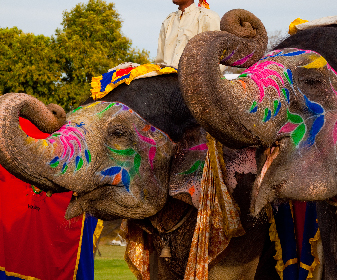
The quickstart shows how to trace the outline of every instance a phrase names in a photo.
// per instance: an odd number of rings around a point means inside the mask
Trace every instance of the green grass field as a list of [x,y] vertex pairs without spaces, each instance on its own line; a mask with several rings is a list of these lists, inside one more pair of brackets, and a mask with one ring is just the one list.
[[136,278],[129,269],[127,264],[124,260],[124,253],[126,247],[120,246],[114,246],[103,244],[102,245],[102,241],[98,247],[101,254],[100,256],[97,252],[94,263],[95,271],[95,280],[135,280]]

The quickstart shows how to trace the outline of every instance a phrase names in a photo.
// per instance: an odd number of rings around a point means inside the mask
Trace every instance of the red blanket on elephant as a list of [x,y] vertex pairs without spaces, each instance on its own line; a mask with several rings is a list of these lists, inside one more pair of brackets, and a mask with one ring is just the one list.
[[72,193],[55,194],[50,198],[43,192],[40,193],[29,184],[23,182],[9,173],[1,166],[0,169],[0,218],[1,223],[0,228],[0,270],[5,271],[7,275],[25,279],[30,275],[34,279],[55,279],[56,274],[58,279],[73,279],[77,262],[82,229],[82,217],[75,220],[67,221],[64,218],[64,214]]

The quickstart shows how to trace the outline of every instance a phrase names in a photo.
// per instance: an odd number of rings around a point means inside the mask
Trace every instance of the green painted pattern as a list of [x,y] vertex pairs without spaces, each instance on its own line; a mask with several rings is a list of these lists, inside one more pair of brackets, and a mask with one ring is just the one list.
[[257,101],[254,101],[252,105],[251,106],[249,111],[252,111],[256,106],[257,105]]
[[103,110],[100,112],[96,114],[98,115],[102,115],[103,114],[117,103],[112,103],[110,104]]
[[141,163],[141,156],[137,153],[135,156],[134,160],[134,164],[135,172],[139,174],[139,170]]
[[122,150],[117,150],[110,147],[107,148],[114,153],[119,155],[130,156],[134,155],[136,152],[135,150],[131,148]]
[[292,84],[292,81],[291,81],[287,72],[284,72],[284,74],[290,84]]
[[91,161],[91,154],[89,150],[86,150],[88,163],[92,162]]
[[279,104],[279,101],[278,100],[274,100],[274,105],[273,103],[274,107],[273,110],[273,114],[275,114]]
[[300,116],[299,115],[290,113],[288,109],[287,110],[287,116],[288,120],[292,123],[297,124],[303,123],[303,118]]
[[193,165],[192,165],[190,169],[184,172],[178,174],[182,174],[185,175],[191,174],[197,170],[200,166],[203,166],[203,164],[201,160],[196,161]]
[[76,168],[76,172],[77,170],[78,172],[79,168],[80,170],[83,165],[83,160],[84,159],[80,158],[78,164]]
[[286,100],[288,100],[288,97],[284,88],[282,88],[282,92]]
[[295,144],[297,146],[303,138],[306,131],[306,128],[304,123],[301,124],[291,133],[291,137]]
[[61,173],[62,175],[65,174],[68,168],[68,165],[66,165]]
[[56,168],[59,164],[61,162],[58,161],[52,164],[49,165],[53,168]]
[[83,108],[82,106],[81,106],[77,108],[72,111],[71,113],[74,113],[79,110]]
[[263,120],[265,123],[268,116],[269,110],[267,107],[264,112],[264,116]]

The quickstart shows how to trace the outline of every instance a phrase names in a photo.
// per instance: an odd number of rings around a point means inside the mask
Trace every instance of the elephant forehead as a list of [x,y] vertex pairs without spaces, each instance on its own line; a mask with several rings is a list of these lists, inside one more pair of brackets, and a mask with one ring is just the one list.
[[315,69],[322,68],[329,65],[326,59],[318,53],[314,51],[292,48],[284,48],[286,49],[276,50],[270,52],[257,63],[260,63],[266,60],[278,62],[285,68],[303,67],[308,69],[317,68]]
[[81,106],[71,112],[67,116],[68,124],[78,127],[88,127],[93,128],[94,126],[101,127],[111,122],[115,121],[121,123],[130,128],[136,133],[141,140],[152,144],[169,141],[171,141],[168,135],[159,129],[153,126],[145,120],[131,108],[124,104],[119,102],[96,102],[85,106]]

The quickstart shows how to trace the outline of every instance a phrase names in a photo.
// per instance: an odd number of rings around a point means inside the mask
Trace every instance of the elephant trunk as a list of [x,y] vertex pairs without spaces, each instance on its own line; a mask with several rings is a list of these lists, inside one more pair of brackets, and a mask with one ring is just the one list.
[[268,40],[267,33],[261,21],[252,14],[244,10],[232,10],[223,16],[221,23],[221,31],[201,33],[190,40],[184,51],[179,64],[179,80],[181,89],[185,100],[187,104],[194,116],[207,131],[227,146],[233,148],[239,148],[252,145],[260,145],[262,140],[254,135],[241,121],[235,111],[240,110],[246,110],[242,107],[247,103],[247,97],[255,96],[250,88],[255,86],[253,82],[243,83],[240,81],[229,81],[222,77],[219,67],[219,63],[231,66],[249,67],[258,61],[265,52]]
[[[46,106],[41,102],[31,96],[21,93],[9,93],[0,97],[0,164],[18,178],[30,183],[35,184],[39,182],[38,186],[43,188],[43,190],[50,190],[54,192],[64,191],[64,189],[55,185],[49,180],[40,176],[38,170],[45,166],[45,162],[35,162],[42,157],[37,154],[38,150],[35,145],[29,145],[28,142],[36,139],[29,139],[19,126],[19,116],[29,120],[43,132],[50,133],[56,131],[65,124],[66,119],[66,115],[64,111],[60,106],[53,104]],[[47,152],[48,147],[44,147],[43,153]]]

